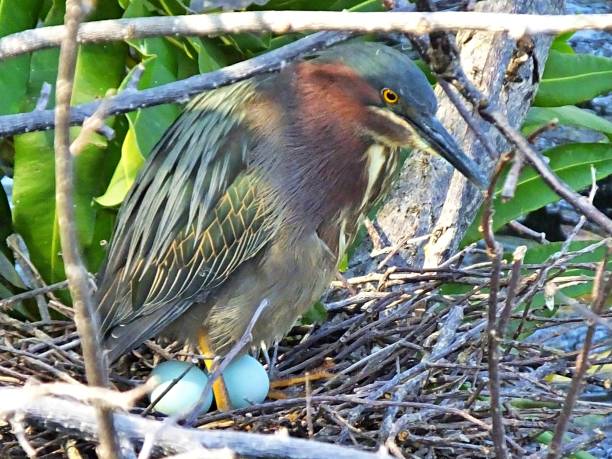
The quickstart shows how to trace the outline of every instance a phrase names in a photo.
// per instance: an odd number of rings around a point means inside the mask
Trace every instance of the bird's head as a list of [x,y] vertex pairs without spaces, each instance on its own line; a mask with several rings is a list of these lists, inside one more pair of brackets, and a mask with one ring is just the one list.
[[354,72],[355,78],[344,78],[342,92],[351,99],[353,110],[358,112],[361,128],[377,142],[392,147],[406,147],[441,155],[444,158],[479,188],[485,188],[486,181],[476,163],[466,155],[436,117],[437,103],[435,95],[427,79],[418,67],[404,54],[388,46],[376,43],[354,42],[330,48],[319,53],[315,58],[320,67],[342,65],[343,70],[335,70],[336,74]]

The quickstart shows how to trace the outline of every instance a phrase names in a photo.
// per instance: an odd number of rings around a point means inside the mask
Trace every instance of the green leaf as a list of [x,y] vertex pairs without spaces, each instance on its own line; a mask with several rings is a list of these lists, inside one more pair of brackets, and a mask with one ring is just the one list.
[[[552,442],[553,437],[553,433],[549,431],[545,431],[540,434],[535,439],[540,443],[548,445]],[[597,459],[592,455],[585,451],[579,451],[569,455],[569,459]],[[565,441],[569,441],[568,437]]]
[[138,173],[144,162],[144,158],[137,145],[135,129],[131,128],[125,137],[121,151],[121,159],[113,175],[110,183],[105,193],[101,196],[96,198],[96,202],[103,206],[108,207],[118,206],[122,202],[133,183]]
[[545,68],[534,103],[534,105],[545,107],[571,105],[589,100],[601,94],[612,91],[612,59],[598,56],[583,54],[569,54],[551,50]]
[[[15,136],[14,201],[15,206],[13,214],[15,230],[20,233],[26,242],[33,262],[48,282],[55,282],[64,278],[63,266],[60,251],[55,204],[55,187],[53,134],[48,131]],[[93,135],[89,144],[75,159],[75,203],[76,223],[80,243],[85,250],[93,244],[95,224],[98,208],[92,205],[92,199],[104,190],[111,175],[105,172],[112,157],[106,154],[107,141],[101,136]],[[118,86],[124,74],[126,47],[122,42],[102,45],[85,45],[79,48],[73,97],[73,103],[80,103],[104,96],[107,90]],[[29,105],[33,105],[44,82],[55,83],[58,58],[58,50],[43,50],[32,55],[27,97]],[[115,0],[98,4],[91,19],[96,20],[116,17],[122,12]],[[63,2],[55,2],[48,14],[45,25],[61,23],[63,19]],[[78,134],[80,128],[71,128],[72,139]]]
[[300,323],[307,325],[325,322],[324,321],[327,319],[327,311],[325,307],[321,302],[317,302],[301,316]]
[[[596,178],[600,179],[612,174],[612,145],[607,143],[578,143],[562,145],[548,150],[543,153],[550,159],[549,165],[554,172],[574,190],[578,190],[588,187],[591,183],[591,164],[596,168]],[[499,196],[505,176],[503,173],[500,178],[494,201],[493,229],[497,230],[510,221],[560,199],[530,166],[521,173],[514,198],[507,202],[502,202]],[[481,223],[482,213],[482,208],[463,239],[462,244],[467,245],[482,238],[478,228]]]
[[[31,54],[20,55],[0,62],[0,94],[2,94],[2,102],[0,106],[0,115],[22,112],[27,88]],[[39,0],[21,0],[18,4],[10,0],[0,0],[0,37],[24,30],[34,28],[37,22],[39,13],[43,2]]]
[[523,124],[522,130],[525,135],[528,135],[550,122],[554,118],[558,119],[560,124],[577,126],[595,130],[601,132],[612,139],[612,122],[591,112],[572,105],[557,107],[531,107]]
[[229,64],[229,63],[220,47],[214,39],[206,38],[196,38],[198,37],[189,39],[191,44],[192,44],[198,53],[198,66],[200,73],[205,73],[214,71],[224,67]]
[[562,53],[572,54],[576,54],[574,50],[568,42],[569,39],[573,36],[575,32],[571,31],[571,32],[562,33],[556,37],[551,45],[551,49]]
[[[168,104],[139,110],[126,115],[130,127],[125,137],[121,151],[121,158],[114,172],[112,179],[105,192],[95,200],[101,205],[107,207],[117,206],[122,202],[133,183],[145,159],[166,130],[178,115],[180,107]],[[134,40],[128,43],[142,56],[142,64],[145,69],[139,82],[139,89],[162,85],[176,80],[178,69],[176,54],[170,42],[162,38]],[[144,0],[133,0],[122,17],[135,17],[150,16],[152,12]],[[123,80],[122,87],[129,81],[135,68]]]

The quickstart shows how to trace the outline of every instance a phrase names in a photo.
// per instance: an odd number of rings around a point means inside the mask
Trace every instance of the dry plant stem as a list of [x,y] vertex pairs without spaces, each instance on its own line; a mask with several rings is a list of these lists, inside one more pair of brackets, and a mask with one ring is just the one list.
[[[377,32],[399,32],[421,34],[437,31],[453,31],[461,29],[495,32],[509,32],[510,36],[517,39],[528,34],[557,34],[571,31],[592,29],[601,30],[612,30],[612,14],[554,15],[521,14],[453,11],[432,13],[426,12],[397,12],[392,15],[382,12],[289,11],[250,11],[182,16],[121,19],[98,21],[84,24],[77,36],[79,43],[118,41],[130,39],[164,36],[205,36],[226,33],[257,32],[267,31],[282,34],[294,32],[330,30],[368,33]],[[51,26],[16,33],[0,39],[0,59],[59,45],[66,31],[63,26]]]
[[[337,445],[311,440],[307,440],[281,435],[267,435],[226,430],[205,430],[185,428],[129,414],[116,413],[114,417],[117,427],[127,439],[140,441],[151,432],[155,432],[155,445],[166,454],[187,452],[201,446],[211,450],[229,448],[240,456],[264,458],[311,459],[393,459],[384,452],[372,453]],[[27,419],[41,421],[51,426],[79,431],[81,437],[94,438],[98,432],[96,419],[92,408],[83,404],[51,397],[41,397],[23,406],[23,411]],[[2,400],[6,389],[0,388],[0,400]]]
[[[81,258],[75,223],[73,192],[74,188],[73,167],[72,156],[70,152],[70,138],[69,131],[70,107],[77,54],[76,36],[83,13],[80,0],[68,0],[66,4],[65,25],[65,36],[61,42],[56,93],[55,123],[56,127],[54,140],[56,176],[56,196],[59,231],[64,264],[75,313],[75,323],[80,336],[88,383],[92,385],[104,387],[108,384],[107,369],[98,340],[98,333],[88,275]],[[97,407],[96,412],[99,432],[100,448],[100,457],[107,459],[118,458],[119,448],[113,423],[112,412],[105,407]]]
[[514,156],[514,160],[505,180],[500,194],[502,200],[507,201],[513,198],[515,193],[518,182],[519,177],[524,165],[524,155],[522,151],[518,151]]
[[551,243],[546,239],[546,234],[543,232],[537,232],[530,228],[515,220],[508,222],[508,227],[520,234],[541,244],[547,244]]
[[[504,182],[500,195],[503,200],[509,200],[513,198],[517,187],[519,177],[524,165],[525,157],[522,151],[518,149],[514,156],[513,162]],[[540,127],[528,136],[527,140],[531,143],[540,135],[545,132],[552,129],[557,126],[559,121],[555,118],[546,124]]]
[[65,288],[69,285],[67,281],[61,281],[61,282],[38,288],[4,299],[0,300],[0,310],[8,307],[11,305],[20,301],[36,297],[36,296],[41,295],[57,290]]
[[[582,350],[576,361],[576,369],[569,389],[556,425],[554,435],[549,446],[548,459],[555,459],[560,458],[562,441],[568,426],[570,418],[578,397],[580,394],[584,377],[590,365],[589,360],[589,355],[596,326],[596,322],[591,322],[586,333]],[[607,270],[607,263],[612,252],[612,248],[609,246],[606,256],[599,266],[597,271],[593,288],[593,293],[594,301],[591,309],[594,314],[599,315],[603,310],[607,301],[612,293],[612,275]]]
[[600,211],[585,197],[575,192],[564,182],[558,177],[545,161],[541,154],[534,150],[520,133],[510,126],[505,116],[497,110],[485,108],[481,110],[481,115],[495,125],[505,137],[517,147],[536,170],[545,182],[550,186],[552,190],[569,203],[581,214],[594,223],[600,226],[608,235],[612,235],[612,221],[604,214]]
[[482,228],[483,235],[487,250],[487,254],[491,260],[492,266],[488,307],[487,336],[488,370],[489,374],[488,385],[490,396],[490,408],[492,419],[492,436],[494,444],[495,454],[498,459],[504,459],[508,457],[508,452],[505,437],[500,391],[499,354],[499,341],[501,330],[498,326],[497,315],[497,306],[500,287],[501,266],[503,253],[501,246],[494,238],[493,227],[493,199],[495,192],[495,185],[505,165],[510,160],[506,154],[500,159],[495,172],[486,192],[483,205]]
[[526,246],[518,246],[513,253],[513,265],[512,265],[510,281],[507,288],[506,299],[505,305],[498,321],[497,330],[499,335],[499,339],[503,339],[505,335],[510,316],[515,306],[515,300],[517,291],[521,277],[521,269],[527,248]]

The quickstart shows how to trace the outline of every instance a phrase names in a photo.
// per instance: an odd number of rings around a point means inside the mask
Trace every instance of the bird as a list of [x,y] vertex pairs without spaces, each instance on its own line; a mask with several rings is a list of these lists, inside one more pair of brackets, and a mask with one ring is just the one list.
[[[338,265],[368,212],[382,199],[397,175],[402,147],[441,155],[480,189],[486,183],[476,163],[466,155],[436,117],[437,103],[435,93],[421,70],[402,51],[378,42],[353,41],[322,50],[296,60],[274,73],[264,74],[199,94],[192,99],[154,147],[119,210],[115,229],[98,279],[97,304],[101,342],[109,363],[159,334],[196,346],[203,355],[225,356],[245,332],[262,300],[269,302],[252,328],[252,343],[268,345],[286,335],[298,317],[319,299],[337,272]],[[219,410],[231,409],[221,381],[212,386]]]

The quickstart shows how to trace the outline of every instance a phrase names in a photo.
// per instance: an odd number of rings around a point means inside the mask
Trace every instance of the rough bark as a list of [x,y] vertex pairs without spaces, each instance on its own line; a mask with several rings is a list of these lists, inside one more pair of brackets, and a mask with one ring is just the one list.
[[[431,234],[424,242],[399,249],[397,264],[406,264],[413,267],[435,266],[449,257],[456,249],[482,202],[482,195],[442,159],[417,151],[406,163],[386,202],[377,215],[377,225],[392,245],[411,238]],[[507,33],[489,33],[465,31],[457,34],[457,44],[461,52],[461,60],[465,73],[492,103],[498,105],[507,115],[513,127],[521,126],[535,92],[544,67],[552,37],[548,36],[533,36],[533,48],[525,53]],[[466,153],[477,161],[484,171],[490,174],[497,159],[489,157],[484,148],[452,103],[438,87],[439,106],[438,117],[455,137]],[[563,11],[563,0],[493,0],[476,3],[476,10],[521,13],[558,14]],[[479,119],[472,107],[468,107],[476,123],[499,154],[509,147],[493,126]]]

